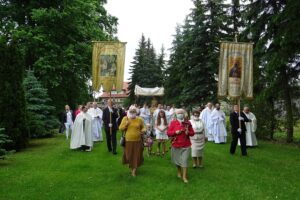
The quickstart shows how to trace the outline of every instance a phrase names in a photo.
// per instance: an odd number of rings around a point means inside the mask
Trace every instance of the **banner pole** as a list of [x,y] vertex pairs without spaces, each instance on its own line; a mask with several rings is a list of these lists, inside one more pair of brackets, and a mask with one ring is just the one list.
[[[239,118],[241,116],[240,105],[240,98],[239,96],[237,100],[238,102],[239,114],[238,112]],[[241,120],[239,120],[239,128],[241,128]]]
[[[240,98],[241,100],[240,95],[237,99],[238,107],[239,111],[238,109],[238,116],[240,117],[241,116],[240,105]],[[236,31],[235,35],[235,39],[234,39],[237,44],[238,40],[238,34]],[[241,128],[241,120],[239,120],[239,128]]]
[[[110,112],[109,111],[110,115],[110,124],[112,124],[112,113]],[[111,95],[111,91],[110,89],[109,96],[109,100],[112,104]],[[112,127],[110,127],[110,135],[112,135]],[[113,109],[112,107],[111,109]]]

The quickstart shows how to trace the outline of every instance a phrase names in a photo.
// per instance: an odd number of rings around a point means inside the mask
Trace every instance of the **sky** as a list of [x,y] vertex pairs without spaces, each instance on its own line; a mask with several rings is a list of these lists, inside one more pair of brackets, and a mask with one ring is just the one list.
[[171,46],[175,32],[175,28],[177,24],[183,24],[185,16],[189,14],[193,4],[191,0],[107,0],[105,7],[108,13],[118,18],[118,30],[117,37],[122,42],[127,42],[126,49],[124,81],[130,78],[128,71],[136,51],[138,47],[138,43],[143,33],[146,38],[150,38],[157,54],[163,45],[168,55],[169,53],[168,49],[172,47]]

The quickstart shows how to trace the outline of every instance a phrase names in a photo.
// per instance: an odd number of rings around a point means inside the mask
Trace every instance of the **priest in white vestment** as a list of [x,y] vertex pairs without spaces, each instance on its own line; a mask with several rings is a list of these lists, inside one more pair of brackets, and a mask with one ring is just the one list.
[[100,141],[101,142],[103,141],[102,132],[102,119],[103,111],[98,107],[97,102],[94,102],[92,107],[88,109],[88,114],[91,115],[92,119],[92,137],[94,142]]
[[91,130],[92,126],[92,118],[87,112],[88,108],[85,106],[82,107],[82,112],[80,112],[77,116],[74,123],[73,134],[72,132],[71,139],[70,148],[72,149],[76,149],[81,148],[82,150],[91,151],[91,150],[93,146],[92,134]]
[[212,113],[211,116],[211,129],[214,136],[214,142],[218,144],[222,143],[226,143],[227,134],[226,127],[226,119],[225,114],[224,112],[220,110],[220,104],[216,103],[215,108]]
[[[243,112],[247,117],[250,121],[251,122],[245,122],[246,130],[245,136],[246,138],[246,146],[250,146],[248,147],[254,146],[258,146],[257,141],[255,133],[257,126],[257,121],[255,115],[251,112],[250,111],[249,107],[244,107]],[[240,145],[240,140],[238,144]]]
[[200,115],[200,119],[204,122],[205,128],[205,137],[207,137],[207,140],[210,141],[214,141],[214,137],[212,133],[211,126],[212,128],[211,123],[211,119],[212,109],[213,111],[212,107],[212,103],[208,102],[210,103],[207,103],[206,108],[202,111]]

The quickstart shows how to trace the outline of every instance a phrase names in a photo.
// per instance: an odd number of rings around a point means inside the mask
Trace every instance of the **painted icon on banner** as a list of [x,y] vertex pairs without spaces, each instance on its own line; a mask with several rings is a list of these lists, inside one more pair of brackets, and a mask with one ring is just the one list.
[[243,63],[242,62],[242,57],[230,56],[228,61],[229,81],[229,90],[228,92],[230,96],[235,97],[240,96],[241,80],[241,75]]
[[103,76],[111,76],[115,77],[116,76],[117,66],[117,55],[100,55],[100,63],[99,61],[100,67],[100,75]]
[[229,77],[236,78],[241,78],[242,64],[242,57],[229,57],[229,64],[228,62],[229,70]]

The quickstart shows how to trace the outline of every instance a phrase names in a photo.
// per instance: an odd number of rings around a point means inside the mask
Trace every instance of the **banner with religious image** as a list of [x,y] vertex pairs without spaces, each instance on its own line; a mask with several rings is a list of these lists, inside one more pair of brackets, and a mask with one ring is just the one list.
[[253,43],[225,42],[221,42],[220,55],[219,72],[218,87],[218,96],[222,97],[227,95],[234,98],[237,98],[243,95],[248,98],[253,98]]
[[125,56],[126,43],[122,42],[106,41],[93,42],[92,72],[93,81],[92,81],[94,90],[98,92],[102,84],[102,86],[104,91],[110,91],[114,89],[118,91],[122,90],[123,83]]

